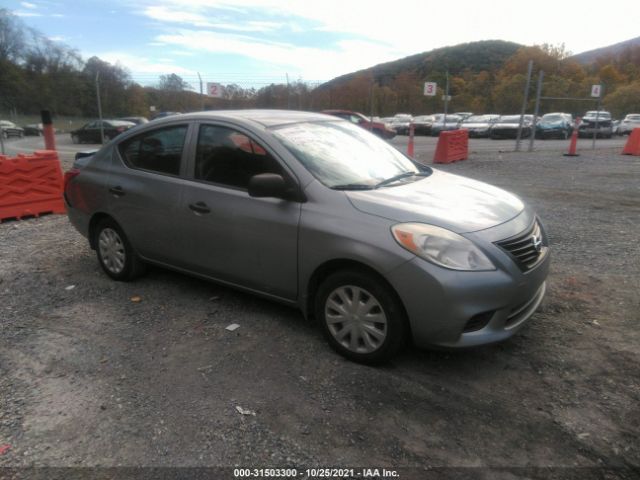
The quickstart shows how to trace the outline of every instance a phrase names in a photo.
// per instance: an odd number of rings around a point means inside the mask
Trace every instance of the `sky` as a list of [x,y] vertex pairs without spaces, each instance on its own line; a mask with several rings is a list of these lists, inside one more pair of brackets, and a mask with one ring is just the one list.
[[313,83],[327,81],[337,76],[435,48],[480,40],[501,39],[528,45],[547,43],[555,45],[563,44],[569,52],[578,53],[640,36],[637,0],[617,0],[607,7],[599,2],[543,0],[520,2],[516,0],[468,1],[386,0],[299,0],[295,1],[273,0],[74,0],[1,0],[0,4],[48,37],[77,49],[85,60],[94,55],[111,63],[118,63],[129,70],[134,81],[144,84],[156,84],[160,74],[176,73],[195,86],[200,72],[204,82],[236,83],[244,87],[255,87],[298,80]]

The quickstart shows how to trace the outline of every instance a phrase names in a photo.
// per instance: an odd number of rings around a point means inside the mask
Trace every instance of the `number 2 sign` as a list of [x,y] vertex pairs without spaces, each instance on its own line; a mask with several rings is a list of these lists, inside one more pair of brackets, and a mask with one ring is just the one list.
[[223,86],[219,83],[207,83],[207,94],[212,97],[221,98],[223,95]]
[[423,94],[426,96],[434,96],[436,95],[437,87],[437,83],[433,82],[425,82],[424,85],[424,90]]

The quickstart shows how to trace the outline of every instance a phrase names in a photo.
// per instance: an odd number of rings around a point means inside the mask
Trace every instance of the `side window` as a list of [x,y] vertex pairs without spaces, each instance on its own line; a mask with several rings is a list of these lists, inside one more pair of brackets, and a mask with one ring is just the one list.
[[263,173],[272,173],[283,174],[283,170],[278,163],[267,151],[246,135],[230,128],[210,125],[202,125],[199,131],[194,175],[196,179],[244,189],[248,188],[249,181],[252,176]]
[[164,128],[141,134],[121,143],[118,148],[121,155],[127,165],[134,168],[172,175],[179,175],[180,165],[187,129],[187,125],[182,125]]

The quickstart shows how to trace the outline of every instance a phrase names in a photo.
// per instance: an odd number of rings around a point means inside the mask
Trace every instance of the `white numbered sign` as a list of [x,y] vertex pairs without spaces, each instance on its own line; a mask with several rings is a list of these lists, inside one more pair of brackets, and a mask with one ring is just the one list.
[[427,96],[434,96],[436,95],[437,87],[437,83],[433,82],[425,82],[424,85],[424,95]]
[[212,97],[221,98],[223,95],[223,86],[219,83],[207,83],[207,94]]
[[601,95],[601,85],[592,85],[591,92],[591,96],[594,97],[599,98]]

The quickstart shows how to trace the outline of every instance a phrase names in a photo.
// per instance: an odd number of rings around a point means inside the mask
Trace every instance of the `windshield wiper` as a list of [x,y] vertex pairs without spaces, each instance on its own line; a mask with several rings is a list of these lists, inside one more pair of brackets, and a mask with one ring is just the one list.
[[350,184],[336,185],[329,188],[331,188],[335,190],[370,190],[374,188],[375,187],[371,185],[363,184],[352,183]]
[[419,172],[407,171],[394,176],[384,180],[375,185],[376,189],[380,187],[394,182],[406,178],[416,176],[426,176],[430,175],[430,172]]

